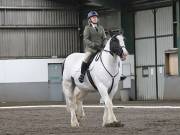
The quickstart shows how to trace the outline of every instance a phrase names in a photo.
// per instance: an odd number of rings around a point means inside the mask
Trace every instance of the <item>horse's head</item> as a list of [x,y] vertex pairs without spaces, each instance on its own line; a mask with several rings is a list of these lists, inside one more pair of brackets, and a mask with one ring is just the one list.
[[121,60],[125,60],[128,54],[128,52],[125,47],[124,38],[122,34],[123,33],[118,33],[120,32],[116,33],[112,35],[110,36],[112,36],[110,40],[110,51],[115,54],[119,56],[120,56]]

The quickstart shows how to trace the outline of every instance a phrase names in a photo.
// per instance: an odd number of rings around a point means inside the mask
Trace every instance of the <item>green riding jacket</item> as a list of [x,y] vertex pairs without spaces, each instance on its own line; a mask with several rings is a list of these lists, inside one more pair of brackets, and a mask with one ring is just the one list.
[[104,29],[101,25],[98,24],[96,28],[96,29],[90,24],[86,26],[85,27],[83,35],[83,42],[86,47],[85,51],[89,51],[93,53],[94,53],[102,49],[106,43],[107,40],[106,35]]

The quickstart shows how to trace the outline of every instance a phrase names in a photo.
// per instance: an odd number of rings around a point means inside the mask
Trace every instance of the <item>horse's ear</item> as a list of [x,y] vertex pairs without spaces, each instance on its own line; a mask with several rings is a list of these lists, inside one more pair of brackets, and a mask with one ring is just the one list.
[[113,35],[117,35],[122,34],[123,36],[123,31],[122,31],[119,29],[115,29],[113,30],[109,30],[109,33],[112,38]]
[[122,28],[119,32],[119,34],[123,35],[124,34],[124,30]]
[[112,30],[109,30],[109,35],[112,37],[114,34]]

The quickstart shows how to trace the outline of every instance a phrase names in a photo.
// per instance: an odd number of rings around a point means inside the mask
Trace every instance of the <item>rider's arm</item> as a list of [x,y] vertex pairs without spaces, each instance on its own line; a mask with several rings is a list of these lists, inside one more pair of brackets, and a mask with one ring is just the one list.
[[86,46],[93,49],[95,48],[95,43],[91,41],[90,40],[90,32],[88,27],[86,26],[84,30],[83,37],[83,41],[85,45]]
[[102,36],[103,40],[103,46],[105,46],[107,42],[107,37],[105,33],[104,28],[102,28],[103,30],[103,38]]

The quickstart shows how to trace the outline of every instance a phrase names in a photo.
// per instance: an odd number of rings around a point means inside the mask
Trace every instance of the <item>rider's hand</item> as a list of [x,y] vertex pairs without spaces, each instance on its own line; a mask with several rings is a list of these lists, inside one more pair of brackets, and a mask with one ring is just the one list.
[[98,45],[95,45],[94,48],[95,50],[99,51],[103,48]]

